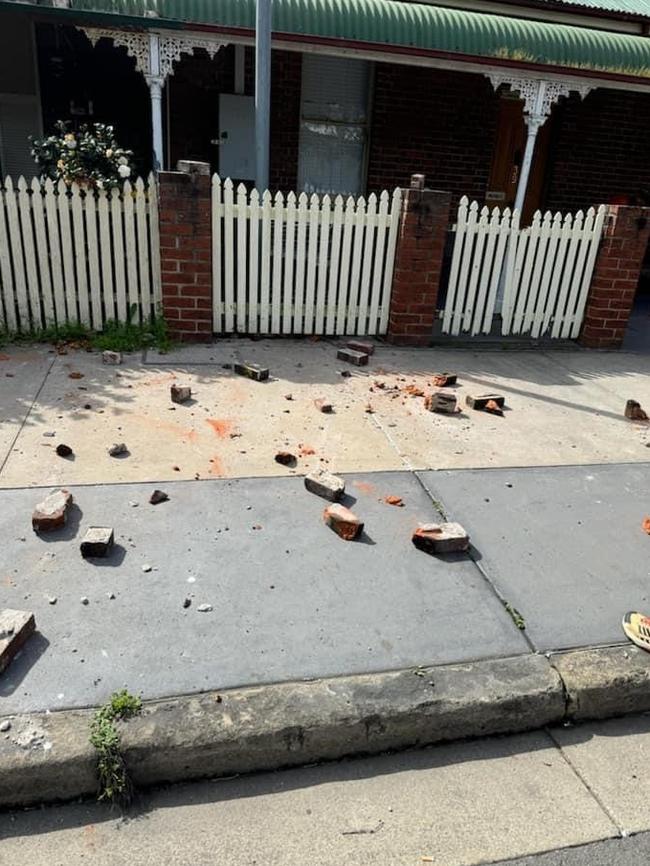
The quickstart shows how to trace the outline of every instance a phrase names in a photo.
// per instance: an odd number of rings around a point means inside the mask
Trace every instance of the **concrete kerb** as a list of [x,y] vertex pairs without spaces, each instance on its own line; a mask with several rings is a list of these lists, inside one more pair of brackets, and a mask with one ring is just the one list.
[[[433,744],[440,741],[525,731],[576,719],[599,718],[650,709],[650,657],[635,648],[622,647],[571,652],[549,658],[533,654],[454,665],[227,690],[145,703],[142,714],[122,726],[122,750],[133,781],[138,786],[252,772]],[[21,806],[88,795],[96,791],[95,754],[88,740],[92,710],[72,710],[12,717],[8,736],[0,738],[0,807]]]

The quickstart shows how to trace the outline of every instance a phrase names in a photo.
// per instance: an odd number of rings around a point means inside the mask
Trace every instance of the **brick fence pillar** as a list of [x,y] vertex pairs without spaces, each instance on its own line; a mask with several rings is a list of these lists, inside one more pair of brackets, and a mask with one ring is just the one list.
[[412,175],[410,188],[403,191],[403,200],[395,259],[387,340],[394,344],[418,346],[430,344],[433,330],[442,264],[450,213],[451,192],[424,189],[424,175]]
[[159,219],[163,315],[168,325],[172,338],[183,341],[208,341],[212,339],[212,295],[211,252],[212,246],[211,223],[211,184],[208,164],[178,162],[183,171],[159,173],[160,206]]
[[622,343],[633,303],[650,233],[650,208],[610,205],[607,209],[605,220],[605,229],[595,266],[579,342],[584,346],[592,348],[619,348]]

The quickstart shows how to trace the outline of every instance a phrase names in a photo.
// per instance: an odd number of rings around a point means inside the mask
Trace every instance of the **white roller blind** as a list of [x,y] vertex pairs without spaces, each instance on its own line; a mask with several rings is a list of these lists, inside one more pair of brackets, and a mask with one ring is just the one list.
[[41,131],[40,109],[37,97],[21,97],[0,94],[0,174],[18,178],[21,174],[30,179],[37,173],[37,167],[30,154],[29,136],[39,136]]
[[357,194],[361,192],[363,184],[363,170],[367,133],[367,117],[370,69],[368,62],[352,59],[303,55],[298,183],[299,189],[307,192]]

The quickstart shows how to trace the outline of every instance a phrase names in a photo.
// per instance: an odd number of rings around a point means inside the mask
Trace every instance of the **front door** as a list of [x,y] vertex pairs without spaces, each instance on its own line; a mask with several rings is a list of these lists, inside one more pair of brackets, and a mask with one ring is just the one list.
[[[499,114],[495,146],[486,198],[486,204],[491,207],[495,206],[512,208],[514,204],[526,142],[527,130],[524,120],[522,101],[508,95],[501,98],[499,105]],[[543,206],[544,183],[553,121],[550,117],[538,132],[521,221],[524,225],[529,224],[534,212]]]

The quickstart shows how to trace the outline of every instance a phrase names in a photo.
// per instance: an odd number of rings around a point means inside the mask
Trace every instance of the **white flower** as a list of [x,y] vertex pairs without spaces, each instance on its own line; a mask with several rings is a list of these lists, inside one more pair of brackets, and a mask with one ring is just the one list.
[[65,135],[64,140],[66,147],[72,150],[76,149],[77,143],[73,134],[69,133]]
[[118,167],[118,172],[121,178],[128,178],[131,174],[131,170],[129,166],[125,164],[120,164]]
[[105,156],[110,159],[113,155],[113,151],[110,148],[105,151]]
[[126,157],[122,156],[118,159],[118,163],[120,166],[124,166],[128,165],[128,160]]
[[104,187],[104,182],[101,180],[97,180],[96,183],[96,187],[99,189],[103,189]]

